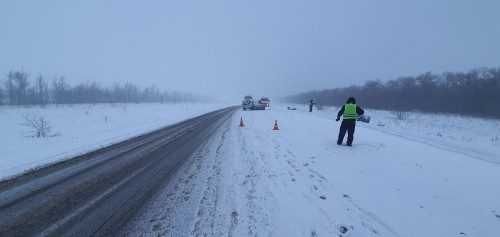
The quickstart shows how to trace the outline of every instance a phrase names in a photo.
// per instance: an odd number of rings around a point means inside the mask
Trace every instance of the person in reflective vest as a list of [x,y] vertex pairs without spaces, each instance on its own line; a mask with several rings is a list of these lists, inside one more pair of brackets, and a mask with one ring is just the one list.
[[347,131],[347,146],[352,146],[352,145],[356,123],[356,120],[359,116],[364,114],[364,110],[356,104],[356,101],[354,97],[349,97],[345,105],[341,109],[338,113],[336,121],[339,121],[341,116],[343,116],[343,120],[341,124],[338,136],[337,145],[341,145]]

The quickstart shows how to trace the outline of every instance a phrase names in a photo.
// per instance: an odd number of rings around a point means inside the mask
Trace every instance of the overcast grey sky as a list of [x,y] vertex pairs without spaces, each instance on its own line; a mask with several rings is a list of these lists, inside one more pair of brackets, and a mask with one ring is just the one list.
[[342,1],[328,0],[223,0],[200,1],[178,0],[151,1],[97,0],[88,1],[44,0],[18,1],[0,0],[0,80],[5,81],[5,74],[10,70],[24,69],[34,75],[41,73],[46,77],[64,76],[71,85],[87,81],[99,81],[104,87],[116,82],[130,82],[144,87],[155,84],[165,91],[177,90],[203,94],[211,94],[238,104],[246,93],[257,97],[267,94],[270,98],[313,90],[359,85],[371,79],[393,80],[399,76],[412,76],[425,72],[466,71],[475,67],[500,67],[500,0],[346,0]]

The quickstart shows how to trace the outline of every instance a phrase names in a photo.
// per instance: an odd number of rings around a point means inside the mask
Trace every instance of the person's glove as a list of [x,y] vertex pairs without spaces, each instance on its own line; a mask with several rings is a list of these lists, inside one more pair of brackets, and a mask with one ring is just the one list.
[[339,121],[340,119],[341,118],[337,118],[336,121]]

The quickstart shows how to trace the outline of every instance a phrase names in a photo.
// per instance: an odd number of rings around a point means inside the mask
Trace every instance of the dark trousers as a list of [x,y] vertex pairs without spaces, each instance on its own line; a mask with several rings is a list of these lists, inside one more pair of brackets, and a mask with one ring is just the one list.
[[313,106],[311,104],[309,107],[309,112],[313,112],[312,111]]
[[347,131],[348,138],[347,136],[347,144],[348,146],[352,145],[354,133],[355,131],[356,120],[354,119],[344,119],[341,124],[339,132],[337,144],[342,144],[344,138]]

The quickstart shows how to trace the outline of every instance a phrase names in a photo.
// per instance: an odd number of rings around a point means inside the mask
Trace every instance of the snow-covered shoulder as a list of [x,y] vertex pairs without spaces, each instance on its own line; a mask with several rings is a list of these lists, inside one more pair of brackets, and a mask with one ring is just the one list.
[[[50,105],[43,107],[18,107],[4,106],[0,107],[0,170],[0,179],[8,177],[33,168],[94,150],[164,126],[182,121],[211,111],[229,106],[228,104],[212,103],[182,103],[170,104],[152,103],[148,104],[116,104]],[[46,137],[37,138],[33,126],[25,126],[29,119],[44,120],[50,129],[46,133]]]
[[[466,152],[482,148],[472,146],[472,142],[457,141],[435,145],[429,137],[438,141],[446,134],[469,134],[461,130],[462,118],[442,117],[450,124],[457,124],[440,131],[443,136],[435,136],[439,125],[435,116],[421,116],[417,125],[409,120],[395,121],[390,113],[366,110],[372,117],[371,123],[357,123],[352,147],[336,144],[340,122],[335,121],[337,108],[326,108],[309,112],[307,106],[294,105],[295,110],[287,109],[287,105],[273,104],[270,108],[262,111],[238,111],[232,117],[183,170],[172,184],[173,188],[166,190],[132,228],[137,235],[175,236],[181,233],[197,236],[439,236],[500,236],[500,190],[494,187],[500,186],[500,165],[455,149],[464,147]],[[497,122],[477,119],[475,124],[494,127]],[[498,143],[491,143],[492,149],[498,148]],[[485,131],[482,136],[495,135]]]

